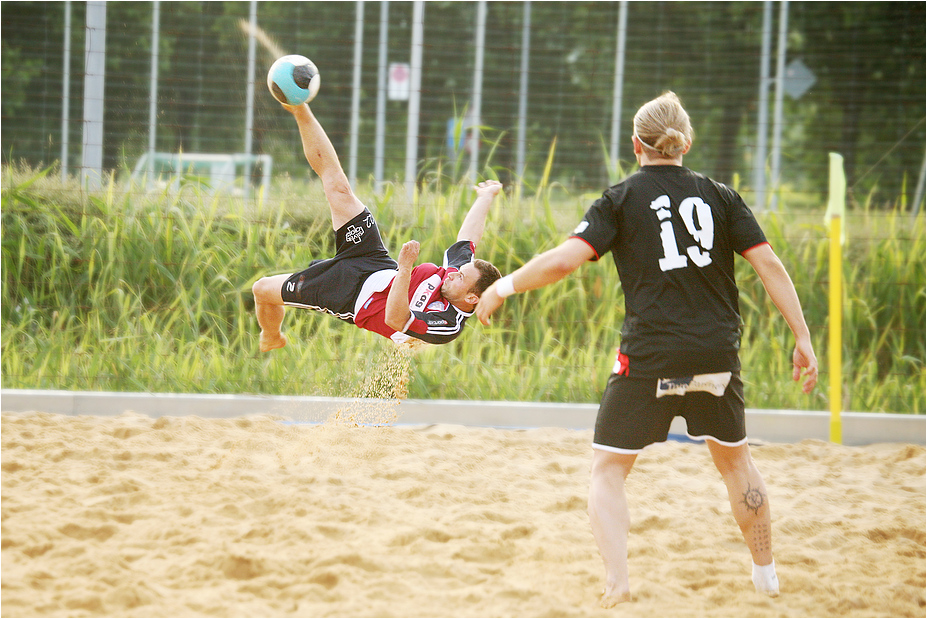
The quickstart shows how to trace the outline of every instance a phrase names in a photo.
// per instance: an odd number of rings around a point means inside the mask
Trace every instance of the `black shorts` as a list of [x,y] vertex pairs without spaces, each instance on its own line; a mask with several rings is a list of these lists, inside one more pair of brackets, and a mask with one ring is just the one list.
[[336,254],[333,258],[312,261],[308,268],[291,276],[282,286],[281,293],[285,305],[326,312],[350,323],[354,323],[354,304],[363,285],[370,275],[379,271],[398,268],[397,262],[390,257],[383,243],[376,223],[371,213],[366,209],[335,232]]
[[595,427],[593,447],[619,453],[637,453],[649,444],[666,441],[673,418],[680,415],[686,420],[687,435],[693,438],[710,438],[723,445],[736,446],[746,442],[743,384],[739,372],[735,371],[721,397],[704,391],[690,391],[682,395],[664,395],[657,397],[658,378],[630,377],[618,374],[611,374],[601,401]]

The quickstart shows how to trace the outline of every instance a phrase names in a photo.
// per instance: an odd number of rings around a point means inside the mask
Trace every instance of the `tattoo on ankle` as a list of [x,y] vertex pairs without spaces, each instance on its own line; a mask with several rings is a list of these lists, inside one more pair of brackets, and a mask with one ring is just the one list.
[[769,527],[765,524],[761,523],[753,526],[753,535],[752,539],[753,547],[753,552],[760,553],[768,552],[771,547],[771,543]]
[[760,509],[762,508],[765,503],[765,496],[758,488],[754,488],[748,484],[747,490],[743,495],[743,502],[747,508],[757,514]]

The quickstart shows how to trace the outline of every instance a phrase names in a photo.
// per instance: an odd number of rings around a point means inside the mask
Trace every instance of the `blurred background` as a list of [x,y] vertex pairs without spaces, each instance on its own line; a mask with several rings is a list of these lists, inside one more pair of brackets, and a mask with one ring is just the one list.
[[[312,108],[326,129],[357,192],[378,216],[392,249],[410,238],[422,239],[422,260],[438,261],[473,198],[473,181],[497,177],[507,188],[491,216],[480,252],[507,273],[563,239],[602,190],[636,169],[630,142],[632,117],[640,105],[669,89],[678,93],[692,118],[696,141],[684,164],[734,187],[751,206],[796,283],[821,363],[821,384],[808,399],[791,384],[791,335],[752,271],[737,261],[745,328],[742,350],[748,407],[825,410],[835,396],[826,389],[830,375],[839,371],[844,411],[925,412],[924,172],[925,168],[925,2],[2,2],[2,17],[3,387],[20,388],[370,396],[398,388],[414,398],[597,402],[617,345],[624,301],[611,260],[589,265],[563,284],[511,299],[489,328],[473,324],[456,343],[425,352],[391,376],[374,379],[392,360],[377,337],[312,312],[287,312],[292,346],[259,356],[250,285],[262,275],[293,271],[333,251],[325,198],[304,159],[295,125],[267,91],[266,72],[277,56],[300,53],[316,62],[323,80]],[[835,326],[829,296],[827,205],[829,154],[842,155],[846,203],[840,367],[831,367],[827,336]]]
[[[475,168],[490,164],[504,182],[537,183],[556,137],[554,179],[572,188],[597,191],[614,179],[615,161],[634,162],[630,147],[631,119],[638,106],[667,89],[679,93],[692,118],[697,140],[686,165],[739,188],[751,206],[764,208],[776,195],[764,192],[784,184],[791,200],[820,204],[829,151],[844,156],[851,200],[860,202],[871,194],[880,207],[905,196],[911,207],[923,173],[925,149],[925,5],[921,2],[311,2],[110,2],[89,16],[87,2],[12,2],[2,6],[2,161],[23,160],[40,167],[63,161],[69,174],[95,164],[105,171],[131,172],[146,152],[270,155],[274,174],[303,174],[304,164],[288,121],[265,89],[266,72],[279,51],[309,56],[321,68],[322,93],[314,106],[346,165],[361,179],[406,181],[406,154],[414,155],[416,180],[458,164],[466,173],[474,156],[467,128],[480,126]],[[101,163],[82,159],[85,126],[98,117],[103,129]],[[89,27],[96,31],[99,79],[86,84]],[[418,107],[415,153],[409,153],[407,137],[412,104]],[[414,79],[420,85],[411,103],[409,89]],[[258,40],[250,39],[248,25],[257,27]]]

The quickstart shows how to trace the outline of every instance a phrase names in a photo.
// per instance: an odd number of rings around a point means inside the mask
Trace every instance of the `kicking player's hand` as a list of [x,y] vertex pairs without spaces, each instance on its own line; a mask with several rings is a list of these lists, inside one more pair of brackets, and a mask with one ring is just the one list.
[[418,241],[412,240],[405,243],[400,250],[397,262],[400,268],[404,268],[411,269],[419,255],[420,249],[420,245]]
[[499,194],[503,187],[503,186],[499,181],[493,180],[489,180],[478,183],[474,188],[476,191],[478,196],[492,199]]
[[490,317],[504,302],[504,298],[499,295],[496,290],[496,283],[493,283],[488,289],[483,292],[477,305],[475,312],[478,318],[483,325],[490,325]]

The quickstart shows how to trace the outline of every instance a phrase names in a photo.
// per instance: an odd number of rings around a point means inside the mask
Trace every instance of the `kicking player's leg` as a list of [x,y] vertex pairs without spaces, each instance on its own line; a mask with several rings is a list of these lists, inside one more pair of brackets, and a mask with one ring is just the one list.
[[336,152],[329,138],[307,104],[296,106],[282,106],[292,114],[297,122],[305,156],[310,165],[320,178],[330,207],[333,229],[337,230],[363,211],[365,207],[354,194],[341,165]]
[[284,347],[287,343],[286,337],[281,333],[280,329],[284,316],[285,308],[281,293],[283,285],[290,276],[290,273],[262,278],[253,284],[252,291],[254,295],[256,316],[261,328],[259,347],[262,352]]

